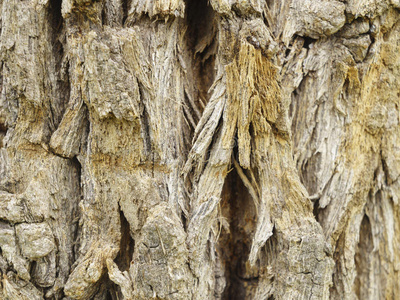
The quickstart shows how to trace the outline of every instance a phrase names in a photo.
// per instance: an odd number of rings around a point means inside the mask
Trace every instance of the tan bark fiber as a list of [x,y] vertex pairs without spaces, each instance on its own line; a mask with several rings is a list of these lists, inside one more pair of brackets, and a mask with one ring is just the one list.
[[173,300],[252,299],[258,300],[323,299],[400,299],[400,0],[0,0],[0,300],[74,300],[169,299]]

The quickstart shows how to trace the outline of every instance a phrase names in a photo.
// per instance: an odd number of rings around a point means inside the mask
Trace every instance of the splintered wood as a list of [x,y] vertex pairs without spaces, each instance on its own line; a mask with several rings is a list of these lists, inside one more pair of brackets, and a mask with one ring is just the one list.
[[400,299],[400,115],[400,2],[396,0],[283,0],[24,0],[0,0],[0,300],[72,299],[80,300],[133,299],[197,300],[214,299],[371,299]]

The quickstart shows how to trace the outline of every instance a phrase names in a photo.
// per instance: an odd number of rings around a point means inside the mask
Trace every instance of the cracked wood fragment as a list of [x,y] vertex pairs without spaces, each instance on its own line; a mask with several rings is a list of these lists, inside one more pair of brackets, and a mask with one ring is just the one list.
[[153,17],[159,15],[163,17],[167,17],[170,15],[177,17],[184,17],[185,6],[185,2],[182,0],[132,0],[130,3],[129,14],[134,14],[140,16],[143,14],[146,14],[152,18]]
[[190,299],[396,299],[400,297],[400,256],[399,252],[400,216],[400,101],[400,2],[396,0],[324,0],[320,1],[302,0],[55,0],[0,0],[0,299],[68,299],[72,300],[143,299],[185,300]]

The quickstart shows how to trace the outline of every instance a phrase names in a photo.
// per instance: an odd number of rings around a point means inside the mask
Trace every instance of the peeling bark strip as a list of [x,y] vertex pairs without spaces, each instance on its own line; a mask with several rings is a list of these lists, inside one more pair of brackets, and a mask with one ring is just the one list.
[[34,0],[0,0],[0,299],[15,300],[50,299],[319,299],[398,299],[400,295],[400,115],[400,2],[396,0],[343,1],[279,0]]

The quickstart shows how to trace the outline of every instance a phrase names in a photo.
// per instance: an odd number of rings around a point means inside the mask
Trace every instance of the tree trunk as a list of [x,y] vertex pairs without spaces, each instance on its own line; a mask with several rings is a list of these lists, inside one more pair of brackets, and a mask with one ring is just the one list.
[[400,132],[399,117],[400,93],[400,0],[61,0],[0,0],[1,13],[0,70],[0,299],[97,299],[400,299]]

